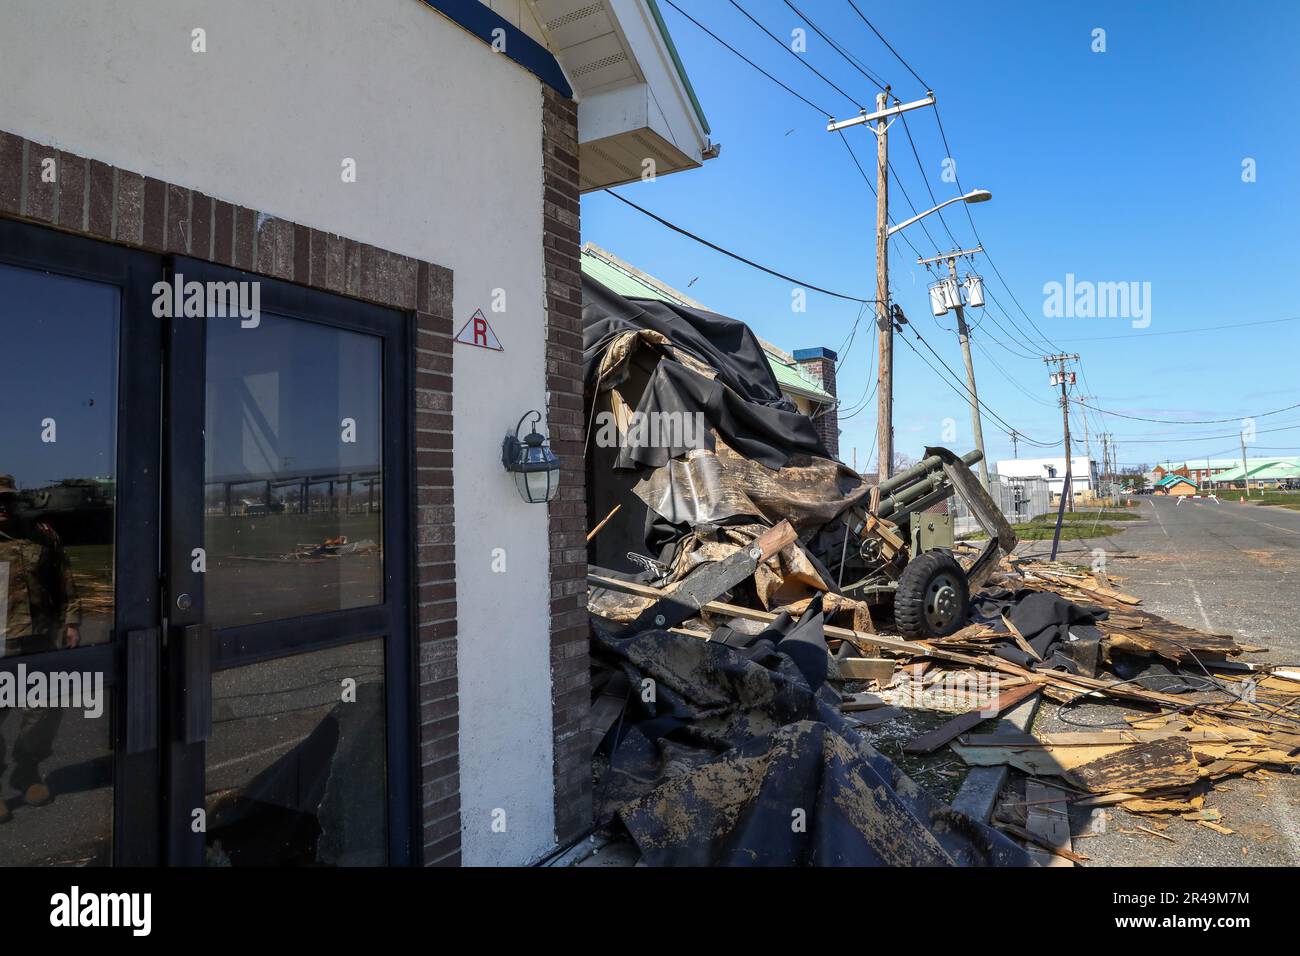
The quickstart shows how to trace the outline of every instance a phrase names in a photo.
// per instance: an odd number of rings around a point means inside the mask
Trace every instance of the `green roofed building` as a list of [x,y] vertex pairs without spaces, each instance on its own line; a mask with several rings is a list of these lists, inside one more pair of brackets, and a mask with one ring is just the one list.
[[1283,457],[1274,459],[1247,459],[1245,467],[1239,464],[1234,467],[1215,474],[1211,483],[1217,487],[1241,486],[1244,480],[1252,487],[1275,487],[1289,480],[1300,481],[1300,457]]
[[[800,412],[813,418],[823,441],[833,457],[839,458],[836,383],[835,377],[837,354],[830,349],[819,347],[788,352],[758,337],[782,393],[793,402]],[[647,298],[705,311],[713,310],[589,241],[581,248],[581,272],[627,298]]]

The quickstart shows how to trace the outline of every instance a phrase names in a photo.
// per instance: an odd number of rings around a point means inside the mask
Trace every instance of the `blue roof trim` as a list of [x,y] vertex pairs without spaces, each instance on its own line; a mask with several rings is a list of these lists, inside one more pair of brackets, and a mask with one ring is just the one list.
[[555,56],[546,48],[478,0],[421,0],[426,4],[488,44],[493,44],[494,31],[503,29],[505,40],[503,55],[508,57],[562,95],[571,99],[573,92]]

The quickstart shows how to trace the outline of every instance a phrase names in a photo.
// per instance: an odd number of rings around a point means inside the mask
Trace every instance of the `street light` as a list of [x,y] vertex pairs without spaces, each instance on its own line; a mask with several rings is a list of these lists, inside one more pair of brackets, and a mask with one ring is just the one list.
[[953,203],[961,201],[968,203],[978,203],[990,200],[993,194],[989,191],[982,189],[974,189],[967,194],[949,199],[926,211],[893,226],[888,229],[887,235],[891,236],[902,229],[935,212]]

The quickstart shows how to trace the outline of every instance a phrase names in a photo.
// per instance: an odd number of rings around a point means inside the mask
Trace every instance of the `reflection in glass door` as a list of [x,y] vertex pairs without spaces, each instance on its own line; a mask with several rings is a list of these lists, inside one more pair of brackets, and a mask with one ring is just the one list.
[[[0,378],[0,865],[99,865],[157,861],[159,832],[156,726],[156,619],[158,500],[157,437],[160,337],[156,326],[132,321],[151,264],[149,257],[11,222],[0,222],[0,340],[5,369]],[[155,361],[127,365],[120,356],[151,351]],[[144,425],[122,429],[126,419]]]
[[[169,462],[172,640],[171,669],[185,678],[172,710],[178,729],[171,756],[173,860],[211,865],[377,865],[409,859],[412,792],[407,747],[410,653],[406,574],[407,560],[403,317],[396,313],[261,279],[262,311],[256,324],[221,318],[173,321],[169,363]],[[178,268],[190,280],[259,281],[188,261]]]

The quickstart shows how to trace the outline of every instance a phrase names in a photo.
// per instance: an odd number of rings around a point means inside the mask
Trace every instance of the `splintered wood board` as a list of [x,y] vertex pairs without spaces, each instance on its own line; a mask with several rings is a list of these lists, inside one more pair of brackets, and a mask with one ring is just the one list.
[[1001,691],[992,707],[975,709],[959,716],[932,731],[908,741],[903,748],[904,752],[914,754],[930,753],[949,743],[960,735],[970,730],[983,721],[996,716],[1039,690],[1040,686],[1036,682]]

